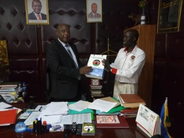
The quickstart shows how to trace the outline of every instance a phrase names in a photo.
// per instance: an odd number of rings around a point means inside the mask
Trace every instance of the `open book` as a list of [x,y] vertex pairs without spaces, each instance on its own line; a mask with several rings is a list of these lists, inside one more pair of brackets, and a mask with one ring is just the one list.
[[88,73],[89,74],[85,74],[86,76],[86,77],[99,79],[103,79],[104,69],[104,65],[102,61],[105,59],[106,61],[107,55],[93,54],[91,54],[88,61],[87,66],[91,66],[93,69],[93,71]]

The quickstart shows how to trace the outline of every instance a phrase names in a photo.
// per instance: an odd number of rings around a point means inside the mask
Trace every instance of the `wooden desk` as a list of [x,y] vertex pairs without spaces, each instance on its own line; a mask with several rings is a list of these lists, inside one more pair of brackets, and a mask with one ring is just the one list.
[[[96,133],[95,136],[77,136],[71,133],[70,133],[68,138],[104,138],[149,138],[149,137],[145,135],[142,131],[137,128],[135,124],[135,118],[130,118],[126,120],[128,121],[128,123],[130,126],[130,128],[121,129],[121,128],[114,129],[110,128],[106,128],[96,129]],[[62,132],[50,132],[36,136],[36,134],[32,132],[24,132],[23,136],[17,135],[14,130],[15,125],[10,125],[12,126],[0,126],[0,137],[3,138],[19,138],[17,137],[24,138],[64,138],[64,133]],[[27,105],[25,104],[13,104],[14,107],[23,108]]]

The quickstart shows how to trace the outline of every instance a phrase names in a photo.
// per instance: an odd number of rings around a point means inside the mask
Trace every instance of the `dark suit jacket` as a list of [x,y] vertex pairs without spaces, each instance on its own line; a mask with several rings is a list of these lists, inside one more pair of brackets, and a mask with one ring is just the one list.
[[91,11],[88,15],[88,18],[99,18],[102,16],[98,13],[96,13],[96,17],[94,17],[93,13]]
[[[37,20],[36,16],[35,16],[34,12],[33,12],[29,14],[28,17],[29,20]],[[47,19],[47,15],[43,14],[42,12],[41,14],[42,20],[46,20]]]
[[[71,99],[75,97],[78,91],[78,87],[79,81],[77,78],[79,75],[79,70],[77,67],[76,69],[75,63],[68,53],[59,41],[56,38],[51,44],[47,46],[46,51],[46,60],[47,64],[50,69],[51,85],[51,92],[50,97],[54,98],[67,99]],[[82,65],[79,59],[77,49],[75,45],[71,43],[69,43],[76,56],[79,67],[80,68]]]

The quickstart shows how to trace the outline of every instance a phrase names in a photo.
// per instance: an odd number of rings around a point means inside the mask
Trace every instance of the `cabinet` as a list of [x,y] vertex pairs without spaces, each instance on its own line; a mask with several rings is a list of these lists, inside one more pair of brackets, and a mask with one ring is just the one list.
[[139,38],[137,42],[138,47],[140,47],[146,54],[146,61],[139,79],[138,88],[138,94],[146,101],[146,105],[150,108],[151,107],[151,103],[152,87],[153,76],[154,58],[155,47],[156,29],[156,25],[138,25],[131,28],[126,29],[125,31],[129,29],[136,29],[139,33]]

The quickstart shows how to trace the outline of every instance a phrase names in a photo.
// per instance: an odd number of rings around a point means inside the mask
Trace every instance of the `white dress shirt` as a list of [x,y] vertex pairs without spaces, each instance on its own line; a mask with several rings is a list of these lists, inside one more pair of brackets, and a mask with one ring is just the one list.
[[115,78],[116,81],[123,83],[127,83],[134,84],[138,83],[138,80],[141,73],[143,67],[145,63],[145,52],[139,48],[138,49],[137,44],[132,51],[128,53],[127,52],[125,49],[126,48],[121,48],[119,51],[115,60],[110,66],[113,68],[116,68],[117,70]]

